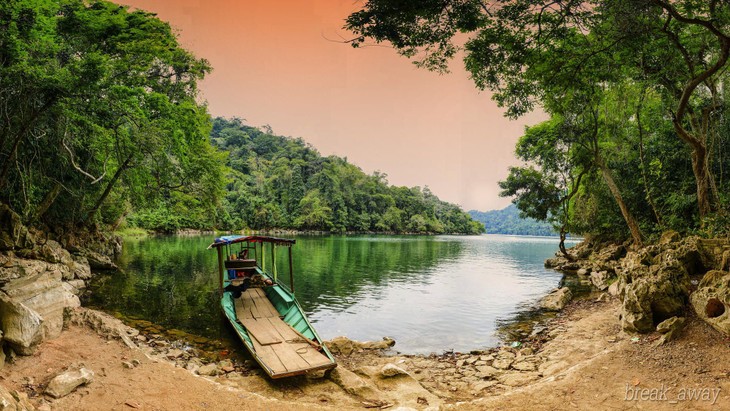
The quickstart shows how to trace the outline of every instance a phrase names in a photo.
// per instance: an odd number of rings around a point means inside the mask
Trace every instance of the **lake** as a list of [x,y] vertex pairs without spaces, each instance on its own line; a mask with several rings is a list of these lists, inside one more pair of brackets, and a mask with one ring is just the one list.
[[[297,243],[293,248],[296,297],[323,340],[343,335],[356,340],[378,340],[385,336],[396,339],[395,349],[403,353],[440,353],[448,350],[463,351],[491,347],[501,343],[496,330],[532,308],[541,297],[561,283],[562,274],[543,268],[543,262],[558,250],[558,238],[489,235],[475,236],[295,236]],[[232,332],[219,309],[216,252],[206,248],[214,238],[210,235],[159,237],[125,241],[123,253],[118,263],[122,271],[96,277],[84,304],[132,318],[146,320],[165,328],[173,328],[211,339],[233,340]],[[280,264],[280,280],[288,284],[288,265]]]

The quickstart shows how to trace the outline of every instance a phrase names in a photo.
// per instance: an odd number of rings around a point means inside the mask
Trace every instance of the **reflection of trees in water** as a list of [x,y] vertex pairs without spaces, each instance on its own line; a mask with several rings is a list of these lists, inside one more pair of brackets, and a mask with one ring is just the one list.
[[[120,264],[125,270],[96,278],[90,286],[92,292],[86,304],[110,311],[117,311],[129,317],[144,319],[167,328],[179,328],[192,333],[216,338],[225,326],[219,314],[216,252],[205,249],[212,239],[208,236],[192,237],[161,237],[125,242]],[[295,293],[306,310],[311,311],[322,305],[345,306],[347,301],[357,301],[357,296],[374,288],[384,289],[391,282],[425,282],[432,268],[445,259],[455,259],[463,253],[464,245],[461,240],[429,237],[378,237],[306,236],[298,238],[294,250]],[[278,255],[279,281],[288,285],[289,275],[286,249],[281,249]]]
[[352,237],[333,236],[329,237],[299,238],[295,248],[295,286],[298,299],[307,312],[323,305],[332,305],[342,308],[348,306],[357,300],[357,296],[364,292],[386,287],[389,282],[425,282],[432,270],[440,261],[456,258],[462,254],[464,247],[463,242],[458,240],[447,240],[431,237]]

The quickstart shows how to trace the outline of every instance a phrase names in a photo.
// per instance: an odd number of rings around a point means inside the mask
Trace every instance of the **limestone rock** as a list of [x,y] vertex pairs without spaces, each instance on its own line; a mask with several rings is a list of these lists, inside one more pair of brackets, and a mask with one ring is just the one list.
[[730,335],[730,306],[727,301],[730,301],[730,272],[717,270],[713,270],[706,273],[700,282],[697,289],[691,294],[690,299],[692,305],[698,316],[717,330],[727,335]]
[[83,367],[77,370],[68,371],[58,375],[51,380],[46,388],[45,393],[55,398],[60,398],[67,395],[79,386],[93,381],[94,373],[90,370]]
[[388,378],[403,375],[409,375],[406,371],[394,364],[390,363],[382,367],[380,371],[380,376],[384,378]]
[[44,336],[43,323],[43,319],[33,310],[21,303],[14,300],[4,293],[0,291],[0,324],[2,324],[3,338],[15,351],[22,355],[31,355],[35,350],[37,344],[41,342]]
[[477,376],[483,379],[490,379],[494,378],[502,373],[503,371],[494,367],[485,365],[486,366],[477,366],[476,368],[478,372]]
[[385,337],[381,341],[367,342],[361,342],[355,341],[343,336],[342,336],[323,342],[332,353],[345,355],[347,356],[360,349],[371,350],[382,350],[390,348],[395,344],[395,340]]
[[681,329],[685,323],[685,317],[675,317],[677,316],[671,318],[664,321],[657,325],[656,331],[663,334]]
[[537,369],[537,365],[533,362],[529,361],[520,361],[512,364],[512,368],[519,371],[534,371]]
[[572,299],[572,293],[568,287],[563,287],[551,293],[542,299],[541,303],[541,307],[548,310],[557,311],[562,310],[567,303]]
[[339,366],[332,370],[330,374],[330,379],[342,388],[346,392],[349,394],[365,398],[375,397],[376,390],[357,375],[341,366]]
[[43,320],[44,338],[54,338],[59,335],[63,326],[63,317],[65,308],[80,307],[79,298],[63,286],[62,279],[63,273],[58,269],[57,264],[49,264],[48,271],[10,281],[2,286],[2,290],[12,299],[37,313]]
[[513,387],[521,386],[534,381],[540,378],[538,372],[509,372],[511,373],[506,373],[498,377],[499,382],[505,385]]
[[212,363],[205,365],[198,368],[197,372],[199,375],[206,376],[214,376],[218,374],[218,368],[217,364],[213,363]]
[[35,409],[28,399],[27,394],[16,391],[10,391],[0,384],[0,410],[17,411],[34,411]]
[[90,279],[92,275],[89,263],[86,257],[73,255],[73,262],[71,268],[75,279],[86,280]]
[[593,285],[597,288],[602,291],[606,290],[609,286],[611,281],[615,278],[613,274],[607,271],[595,271],[590,274],[590,278]]
[[638,267],[633,271],[623,271],[622,279],[626,285],[622,303],[621,316],[621,323],[624,330],[638,332],[649,332],[655,330],[655,324],[664,320],[681,314],[689,296],[690,281],[687,272],[679,261],[674,259],[669,259],[660,265],[654,265],[650,267]]
[[100,335],[107,338],[119,338],[130,348],[137,348],[136,344],[131,340],[130,336],[136,335],[138,331],[123,324],[120,320],[99,311],[83,308],[77,308],[70,311],[70,321],[75,324],[80,325],[87,326],[95,331]]
[[672,243],[677,242],[680,240],[680,235],[677,231],[671,230],[670,230],[663,232],[659,240],[658,244],[661,245],[667,245]]
[[360,348],[368,350],[384,350],[389,348],[395,345],[395,340],[391,338],[387,337],[383,337],[382,341],[371,341],[363,342],[359,343]]
[[590,270],[586,268],[582,268],[578,270],[576,274],[580,276],[586,276],[590,275]]

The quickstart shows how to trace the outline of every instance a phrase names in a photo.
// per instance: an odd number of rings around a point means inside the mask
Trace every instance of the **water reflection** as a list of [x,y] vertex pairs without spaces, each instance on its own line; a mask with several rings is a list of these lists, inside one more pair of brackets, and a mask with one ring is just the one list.
[[[557,239],[486,235],[475,237],[443,236],[433,237],[393,236],[299,236],[294,251],[295,286],[297,298],[322,337],[326,339],[342,334],[355,339],[370,340],[388,336],[396,338],[398,351],[412,353],[440,352],[449,349],[461,351],[495,345],[498,341],[495,332],[498,323],[511,318],[559,283],[562,275],[543,268],[543,261],[557,250]],[[100,277],[92,284],[87,304],[153,322],[167,328],[177,328],[210,338],[229,338],[230,331],[218,312],[215,252],[205,249],[211,240],[210,236],[193,237],[165,237],[126,242],[120,264],[122,272]],[[285,253],[279,253],[280,281],[289,284]]]

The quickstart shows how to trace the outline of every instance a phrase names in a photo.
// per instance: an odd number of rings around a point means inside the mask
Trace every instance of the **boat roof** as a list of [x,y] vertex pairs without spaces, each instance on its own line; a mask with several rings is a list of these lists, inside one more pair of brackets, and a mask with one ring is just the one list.
[[295,244],[296,240],[279,238],[275,237],[252,235],[254,236],[231,235],[214,238],[214,242],[208,246],[208,249],[242,242],[250,242],[273,243],[277,245],[291,246],[291,245]]

